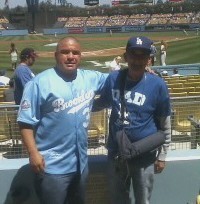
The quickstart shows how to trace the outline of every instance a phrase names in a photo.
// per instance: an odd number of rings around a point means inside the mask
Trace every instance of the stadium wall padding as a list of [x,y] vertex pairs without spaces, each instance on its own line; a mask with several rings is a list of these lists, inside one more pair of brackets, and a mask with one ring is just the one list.
[[[167,158],[166,167],[162,173],[155,176],[155,182],[151,202],[151,204],[166,204],[173,203],[171,204],[195,203],[195,199],[199,192],[200,184],[199,170],[200,168],[200,150],[197,149],[193,150],[177,150],[169,151]],[[28,159],[9,159],[5,160],[0,160],[0,204],[13,204],[20,200],[20,204],[30,203],[39,204],[39,202],[34,189],[34,176],[28,164]],[[106,173],[107,161],[106,155],[89,156],[89,165],[90,171],[89,182],[87,190],[87,204],[108,204],[108,189]]]
[[28,35],[28,30],[1,30],[0,32],[0,36],[23,36]]

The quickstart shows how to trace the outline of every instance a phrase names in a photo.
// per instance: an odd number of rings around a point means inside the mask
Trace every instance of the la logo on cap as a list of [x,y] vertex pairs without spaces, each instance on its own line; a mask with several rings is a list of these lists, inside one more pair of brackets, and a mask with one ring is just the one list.
[[138,37],[137,38],[136,44],[138,45],[142,45],[143,41]]

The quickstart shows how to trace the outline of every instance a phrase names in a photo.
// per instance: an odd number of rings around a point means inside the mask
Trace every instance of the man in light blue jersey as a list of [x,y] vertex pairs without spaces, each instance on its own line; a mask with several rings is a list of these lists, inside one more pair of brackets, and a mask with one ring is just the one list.
[[29,155],[30,164],[36,175],[38,192],[42,204],[85,204],[85,188],[87,179],[88,171],[87,140],[87,130],[90,117],[90,113],[95,95],[100,94],[106,79],[107,75],[96,71],[79,69],[81,58],[81,49],[79,41],[72,37],[66,37],[58,42],[55,54],[56,66],[46,70],[36,76],[26,85],[20,105],[18,117],[18,121],[23,141],[28,151]]
[[[170,101],[167,87],[163,79],[153,74],[144,71],[150,58],[151,46],[152,42],[149,38],[142,36],[137,37],[133,37],[128,40],[124,57],[128,65],[128,69],[117,71],[110,73],[105,83],[105,87],[100,97],[95,104],[94,109],[98,109],[108,107],[112,107],[110,119],[108,143],[107,146],[108,150],[109,180],[110,200],[109,204],[128,204],[132,203],[130,197],[135,199],[135,204],[149,204],[153,187],[154,173],[161,173],[165,166],[165,159],[171,138],[170,107]],[[151,149],[161,137],[162,145]],[[132,147],[135,144],[136,149],[142,147],[135,155]],[[121,151],[124,146],[126,151]],[[132,187],[132,193],[128,190]],[[155,135],[158,136],[155,141]],[[132,180],[132,186],[130,184]]]

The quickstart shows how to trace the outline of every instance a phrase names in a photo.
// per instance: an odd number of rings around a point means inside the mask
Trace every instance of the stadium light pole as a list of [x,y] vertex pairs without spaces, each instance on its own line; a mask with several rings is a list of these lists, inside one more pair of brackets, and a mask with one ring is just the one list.
[[31,32],[34,33],[35,33],[35,14],[37,10],[39,2],[39,0],[26,0],[28,8],[28,12],[32,13],[31,14],[32,22],[32,27]]

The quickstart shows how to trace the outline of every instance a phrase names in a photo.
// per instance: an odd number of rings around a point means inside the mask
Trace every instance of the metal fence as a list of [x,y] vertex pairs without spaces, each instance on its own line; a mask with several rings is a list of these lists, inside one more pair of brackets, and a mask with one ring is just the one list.
[[[175,97],[171,98],[172,111],[172,115],[171,120],[172,126],[171,130],[172,134],[172,141],[170,145],[170,150],[185,149],[195,149],[199,148],[200,142],[200,96],[188,97]],[[0,159],[21,158],[28,157],[27,153],[22,143],[22,142],[17,122],[16,121],[18,109],[18,106],[12,105],[0,105]],[[109,111],[108,109],[98,112],[92,113],[88,133],[88,155],[107,155],[106,142],[108,134]]]

